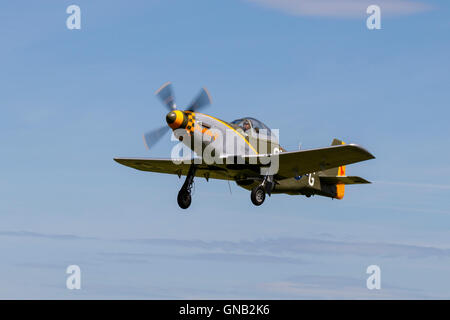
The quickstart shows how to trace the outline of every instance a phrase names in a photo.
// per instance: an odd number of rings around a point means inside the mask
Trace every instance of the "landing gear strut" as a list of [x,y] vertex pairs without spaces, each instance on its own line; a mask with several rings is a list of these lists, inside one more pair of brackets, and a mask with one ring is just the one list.
[[261,205],[264,202],[265,198],[265,190],[263,186],[261,185],[259,185],[252,189],[251,196],[251,200],[254,205],[257,206]]
[[251,199],[252,203],[256,206],[259,206],[264,202],[266,193],[270,196],[274,186],[273,177],[274,176],[265,176],[261,184],[258,185],[252,189],[251,195]]
[[187,209],[190,205],[192,200],[191,196],[191,192],[195,174],[196,168],[194,164],[193,163],[190,167],[184,183],[178,194],[177,199],[178,205],[183,209]]

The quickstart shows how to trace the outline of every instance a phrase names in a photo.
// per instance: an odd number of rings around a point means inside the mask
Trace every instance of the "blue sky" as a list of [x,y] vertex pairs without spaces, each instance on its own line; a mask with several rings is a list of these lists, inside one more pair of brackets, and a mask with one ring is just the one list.
[[[284,298],[288,299],[327,298],[450,298],[450,169],[449,132],[450,65],[449,58],[450,5],[445,1],[379,0],[382,12],[382,30],[369,31],[366,27],[365,1],[276,1],[272,0],[172,1],[75,1],[5,2],[0,5],[2,116],[0,120],[1,165],[0,298]],[[334,137],[366,147],[377,159],[347,167],[347,173],[375,181],[372,185],[347,187],[344,201],[276,195],[257,208],[252,205],[247,191],[221,181],[197,180],[192,207],[186,212],[178,208],[175,197],[183,181],[176,177],[135,171],[112,162],[113,157],[169,157],[172,145],[168,139],[147,152],[141,137],[145,131],[164,124],[165,110],[152,93],[167,80],[174,83],[178,105],[188,104],[202,86],[207,86],[214,100],[207,112],[227,121],[250,115],[280,130],[280,143],[290,150],[328,146]],[[78,264],[82,272],[82,290],[69,292],[65,287],[67,265]],[[382,290],[370,292],[366,287],[366,268],[373,263],[381,266]],[[73,3],[81,6],[82,30],[66,29],[66,8]]]

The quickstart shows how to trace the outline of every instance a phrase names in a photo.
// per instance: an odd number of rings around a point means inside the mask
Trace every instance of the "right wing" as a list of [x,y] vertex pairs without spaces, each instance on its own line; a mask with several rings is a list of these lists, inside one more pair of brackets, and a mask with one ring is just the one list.
[[[131,158],[114,158],[115,161],[121,164],[138,170],[170,174],[175,174],[179,176],[183,175],[187,175],[189,169],[191,165],[191,159],[188,163],[184,162],[176,165],[171,159]],[[230,180],[234,180],[233,177],[229,176],[228,172],[224,165],[209,165],[202,163],[197,166],[195,176],[215,179]]]

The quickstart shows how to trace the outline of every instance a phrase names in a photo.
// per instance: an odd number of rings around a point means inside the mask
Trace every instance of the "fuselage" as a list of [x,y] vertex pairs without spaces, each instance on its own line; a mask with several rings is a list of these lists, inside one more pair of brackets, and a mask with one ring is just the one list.
[[210,115],[196,112],[176,110],[168,114],[168,125],[172,128],[176,137],[197,154],[199,150],[194,147],[202,146],[201,151],[203,152],[208,145],[213,144],[214,153],[223,157],[233,155],[248,155],[271,154],[275,152],[280,152],[284,150],[280,146],[276,137],[266,130],[251,127],[250,129],[245,130],[237,125],[224,121]]
[[[197,154],[202,159],[210,155],[223,159],[232,156],[254,156],[278,153],[286,151],[279,144],[277,136],[260,128],[251,128],[247,130],[234,123],[227,122],[207,114],[196,112],[175,110],[169,113],[166,118],[168,124],[172,129],[176,138]],[[315,194],[335,198],[339,198],[336,185],[332,184],[321,183],[320,177],[327,174],[323,172],[313,172],[302,176],[297,176],[293,173],[292,177],[278,177],[272,193],[282,193],[294,195],[302,194],[308,196]],[[232,175],[237,184],[242,188],[250,190],[260,183],[256,173],[246,170],[238,164],[228,165],[228,170],[235,171]]]

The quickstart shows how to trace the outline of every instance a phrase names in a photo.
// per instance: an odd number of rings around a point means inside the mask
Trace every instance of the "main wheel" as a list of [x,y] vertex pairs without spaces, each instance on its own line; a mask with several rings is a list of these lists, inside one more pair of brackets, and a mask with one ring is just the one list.
[[264,202],[265,198],[265,190],[263,186],[259,185],[254,188],[253,189],[251,193],[251,199],[252,203],[256,206],[259,206]]
[[178,205],[183,209],[187,209],[190,206],[191,202],[191,196],[189,192],[183,189],[179,191],[177,198]]

